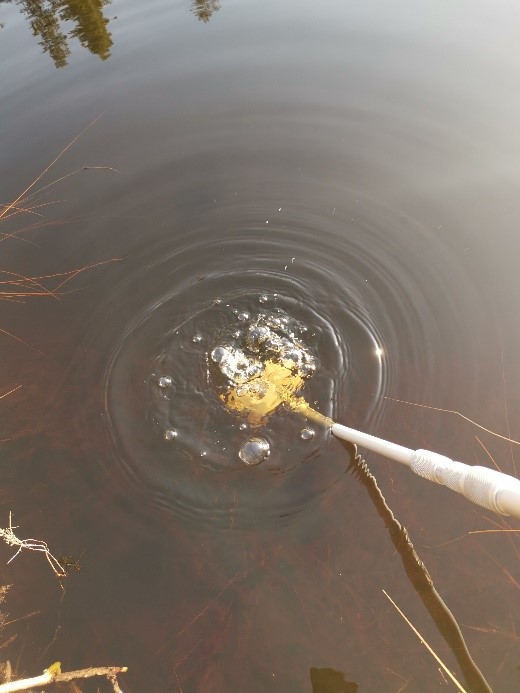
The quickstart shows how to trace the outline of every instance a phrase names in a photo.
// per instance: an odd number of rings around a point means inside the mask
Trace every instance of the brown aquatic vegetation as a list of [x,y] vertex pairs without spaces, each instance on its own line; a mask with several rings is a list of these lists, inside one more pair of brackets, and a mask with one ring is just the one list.
[[58,299],[65,293],[64,287],[82,273],[99,266],[116,261],[118,259],[115,258],[101,261],[63,272],[46,275],[29,277],[24,275],[3,269],[0,269],[0,275],[5,278],[0,280],[0,299],[15,302],[21,302],[28,298],[39,297],[46,297]]
[[[67,144],[49,164],[12,202],[0,203],[0,225],[30,217],[31,221],[9,231],[0,231],[0,243],[14,240],[32,245],[36,245],[28,236],[33,232],[46,227],[72,223],[78,219],[72,218],[48,221],[43,215],[43,209],[61,201],[41,201],[55,186],[81,172],[91,170],[117,171],[113,168],[104,166],[84,167],[72,171],[38,187],[48,172],[79,138],[88,129],[98,121],[99,115]],[[29,276],[10,269],[0,268],[0,300],[24,304],[27,300],[49,298],[58,300],[75,289],[70,286],[78,276],[97,267],[117,261],[121,258],[109,258],[64,271],[36,276]],[[42,675],[28,679],[12,681],[13,672],[10,661],[0,664],[0,678],[5,682],[0,684],[0,691],[7,693],[55,683],[69,682],[76,691],[80,690],[73,682],[82,678],[102,676],[110,682],[115,692],[121,691],[116,676],[126,671],[126,667],[110,667],[92,668],[62,673],[60,664],[56,663],[46,669]],[[28,538],[20,539],[14,531],[18,528],[12,525],[12,513],[9,513],[9,525],[5,528],[0,528],[0,537],[7,545],[17,549],[8,564],[23,550],[42,552],[62,588],[70,566],[76,569],[79,564],[69,557],[55,557],[44,540]],[[8,338],[21,343],[39,354],[44,355],[38,348],[0,326],[0,332]],[[23,385],[19,384],[8,388],[0,397],[4,399],[21,389]],[[4,600],[9,586],[2,586],[0,590],[0,605]],[[0,613],[0,632],[7,624],[6,617]],[[0,644],[0,648],[5,647],[17,637],[15,635]],[[23,619],[32,617],[36,612],[26,615]]]
[[[35,219],[30,223],[21,226],[10,232],[0,232],[0,243],[15,239],[26,243],[33,244],[25,235],[45,227],[73,223],[77,218],[60,219],[49,221],[42,214],[43,207],[56,204],[61,201],[40,202],[55,186],[83,171],[100,170],[118,172],[115,168],[104,166],[85,166],[58,177],[36,189],[37,185],[81,136],[87,130],[95,124],[101,116],[98,116],[70,141],[48,165],[11,203],[0,203],[0,224],[21,216],[29,216]],[[58,299],[67,292],[68,286],[79,275],[98,266],[117,261],[121,258],[111,258],[88,264],[84,266],[53,274],[37,276],[29,276],[0,267],[0,299],[19,302],[29,298],[44,297]]]
[[[0,203],[0,224],[21,216],[29,215],[38,219],[9,232],[0,232],[0,243],[15,239],[28,243],[33,242],[24,236],[29,232],[51,225],[71,223],[75,219],[60,219],[50,222],[45,219],[42,213],[44,207],[57,203],[57,201],[40,201],[57,185],[84,170],[105,170],[117,172],[115,168],[103,166],[79,168],[37,187],[51,169],[78,140],[83,134],[99,120],[100,114],[87,125],[84,129],[65,145],[59,153],[25,188],[14,200],[8,203]],[[67,291],[69,284],[81,274],[96,267],[117,261],[120,258],[110,258],[58,273],[38,276],[29,276],[0,267],[0,300],[16,302],[22,302],[36,298],[51,298],[59,300]],[[52,569],[59,579],[67,574],[63,567],[50,551],[44,541],[32,539],[20,540],[14,534],[10,515],[9,526],[0,530],[0,537],[9,545],[18,547],[17,555],[23,548],[43,552]],[[0,333],[42,354],[36,347],[10,332],[0,327]],[[18,385],[1,395],[0,399],[7,397],[22,387]]]

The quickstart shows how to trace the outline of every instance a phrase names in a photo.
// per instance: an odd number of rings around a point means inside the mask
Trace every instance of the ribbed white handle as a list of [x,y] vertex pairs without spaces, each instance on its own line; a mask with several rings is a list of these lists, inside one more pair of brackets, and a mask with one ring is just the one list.
[[447,487],[462,494],[468,499],[498,514],[509,515],[520,519],[520,480],[506,474],[484,467],[466,465],[439,454],[425,450],[413,450],[339,424],[334,423],[331,430],[334,435],[388,457],[408,466],[418,475]]
[[472,466],[461,463],[439,454],[425,450],[417,450],[411,455],[410,468],[418,475],[446,486],[451,489],[460,493],[468,499],[481,506],[499,514],[515,516],[520,519],[520,480],[492,469],[479,466]]

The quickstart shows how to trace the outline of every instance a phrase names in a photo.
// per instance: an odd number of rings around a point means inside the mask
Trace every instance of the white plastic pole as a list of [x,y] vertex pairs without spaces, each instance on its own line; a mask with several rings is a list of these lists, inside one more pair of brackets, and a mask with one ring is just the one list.
[[418,475],[447,487],[462,494],[468,499],[496,513],[520,518],[520,480],[516,478],[486,467],[466,465],[439,454],[425,450],[413,450],[339,424],[334,423],[331,430],[336,437],[346,440],[392,459],[408,466]]

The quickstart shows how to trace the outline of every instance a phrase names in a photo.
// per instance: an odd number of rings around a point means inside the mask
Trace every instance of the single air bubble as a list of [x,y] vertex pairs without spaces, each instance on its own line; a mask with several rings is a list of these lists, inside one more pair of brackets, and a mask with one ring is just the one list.
[[266,303],[268,300],[268,296],[266,295],[261,295],[259,298],[259,302],[262,303]]
[[165,431],[164,435],[164,439],[168,441],[174,440],[177,436],[178,435],[176,430],[174,429],[169,429]]
[[249,320],[249,313],[245,312],[240,312],[237,317],[239,321],[244,322],[248,320]]
[[200,343],[202,340],[203,339],[201,335],[197,333],[192,338],[192,342],[195,343]]
[[265,439],[254,437],[244,443],[239,450],[239,457],[244,463],[250,466],[254,466],[259,464],[269,457],[270,453],[270,448],[269,444]]
[[171,377],[169,376],[164,376],[159,378],[158,383],[159,387],[163,388],[167,388],[171,385],[172,381]]
[[300,435],[301,439],[306,440],[304,441],[312,440],[315,436],[315,432],[312,428],[306,427],[307,428],[303,428]]
[[239,430],[247,430],[248,426],[247,423],[242,423],[241,425],[240,423]]
[[225,347],[220,346],[216,346],[211,353],[211,359],[216,363],[220,363],[224,358],[227,355],[228,351]]

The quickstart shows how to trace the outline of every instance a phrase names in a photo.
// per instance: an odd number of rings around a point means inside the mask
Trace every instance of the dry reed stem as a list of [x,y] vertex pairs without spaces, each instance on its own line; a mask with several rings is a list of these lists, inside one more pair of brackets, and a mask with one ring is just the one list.
[[47,358],[47,355],[43,352],[32,345],[16,335],[1,328],[0,329],[0,333],[4,334],[14,340],[22,344],[28,348],[43,356]]
[[26,195],[34,186],[38,181],[42,179],[51,168],[80,137],[87,130],[91,127],[101,118],[102,114],[100,114],[92,121],[62,149],[59,153],[43,171],[36,177],[14,201],[4,206],[4,210],[0,214],[0,220],[12,209],[16,207],[20,201],[24,200]]
[[381,590],[401,616],[417,636],[421,642],[435,659],[444,671],[452,681],[461,693],[467,693],[466,691],[450,671],[419,632],[413,625],[385,590]]
[[[122,258],[111,258],[64,272],[39,276],[28,276],[5,269],[0,269],[0,300],[16,303],[23,303],[26,299],[48,297],[59,300],[60,296],[70,292],[64,291],[63,287],[82,273],[95,267],[120,260]],[[87,130],[95,124],[103,114],[100,114],[76,135],[13,201],[8,203],[0,203],[0,224],[19,215],[29,214],[42,218],[42,214],[36,210],[61,201],[40,202],[41,197],[51,188],[66,179],[82,171],[92,169],[119,172],[116,168],[105,166],[84,166],[57,178],[35,190],[33,188],[82,135]],[[33,241],[20,237],[20,233],[51,225],[55,226],[73,222],[75,219],[57,219],[48,221],[43,220],[8,233],[0,232],[0,242],[14,238],[33,245],[37,245]],[[0,327],[1,333],[23,344],[41,355],[46,355],[16,335]]]
[[[46,297],[60,300],[60,297],[70,292],[64,291],[63,287],[81,274],[94,268],[107,264],[120,261],[122,258],[110,258],[66,271],[50,274],[30,277],[3,269],[0,269],[0,274],[9,277],[8,279],[0,279],[0,300],[17,300],[22,303],[24,298],[42,297]],[[45,282],[50,285],[51,281],[55,286],[48,286]]]
[[16,391],[22,387],[22,385],[19,385],[13,388],[9,391],[1,395],[0,394],[0,399],[2,399],[6,397]]
[[379,396],[379,398],[407,405],[443,413],[453,414],[458,416],[480,429],[500,439],[516,445],[520,445],[520,441],[511,438],[500,434],[492,430],[485,427],[466,416],[457,410],[441,408],[414,402],[399,399],[386,396]]
[[[107,166],[84,166],[59,177],[36,190],[32,189],[80,137],[87,130],[95,124],[102,114],[100,114],[66,145],[38,176],[10,203],[0,203],[0,223],[22,214],[31,214],[41,218],[43,215],[37,210],[52,204],[56,204],[60,201],[50,201],[35,204],[52,187],[78,173],[85,170],[106,170],[120,172],[115,168]],[[36,277],[29,277],[0,268],[0,275],[8,278],[0,281],[0,299],[15,301],[30,296],[50,296],[58,299],[58,290],[65,284],[82,272],[95,266],[118,260],[120,258],[113,258],[103,262],[95,263],[66,272]],[[70,223],[75,220],[58,219],[49,221],[39,221],[9,233],[0,232],[0,242],[13,238],[19,238],[19,234],[26,231],[51,225]],[[49,280],[53,280],[62,279],[53,289],[48,286]],[[33,242],[27,239],[19,239],[32,244]]]

